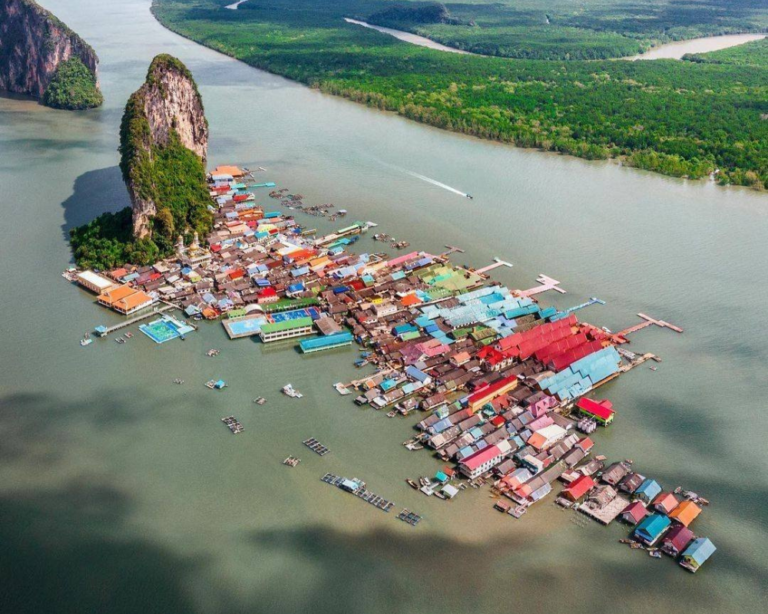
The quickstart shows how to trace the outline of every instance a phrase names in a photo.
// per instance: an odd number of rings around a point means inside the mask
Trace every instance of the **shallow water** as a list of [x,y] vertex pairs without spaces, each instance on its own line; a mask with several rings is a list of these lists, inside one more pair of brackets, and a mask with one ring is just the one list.
[[408,32],[376,25],[370,24],[366,22],[349,18],[343,18],[348,23],[358,25],[367,28],[375,30],[382,33],[388,34],[402,41],[436,50],[461,54],[472,54],[466,51],[444,45],[426,37],[421,36]]
[[[0,358],[0,565],[5,583],[0,600],[4,612],[267,612],[509,612],[524,604],[552,612],[624,612],[758,612],[766,596],[768,460],[764,403],[768,336],[765,325],[768,212],[765,195],[498,145],[439,131],[298,86],[202,48],[166,31],[150,16],[148,0],[47,0],[47,6],[89,41],[100,54],[105,108],[83,113],[58,112],[18,98],[0,98],[0,208],[0,301],[3,350]],[[569,294],[545,298],[563,307],[597,296],[609,303],[580,312],[590,321],[616,329],[634,323],[640,311],[684,327],[684,335],[654,329],[638,333],[633,346],[663,356],[657,372],[639,368],[604,389],[619,412],[615,425],[597,436],[599,450],[613,458],[632,457],[642,471],[669,486],[691,487],[714,502],[696,522],[696,532],[711,537],[720,550],[695,577],[665,559],[657,561],[615,543],[627,533],[619,527],[604,528],[542,502],[519,522],[493,511],[486,491],[465,491],[452,503],[427,498],[408,488],[403,479],[433,472],[442,465],[425,453],[409,453],[399,444],[411,436],[410,423],[357,407],[334,392],[330,384],[355,377],[353,348],[311,356],[246,340],[228,342],[220,324],[207,324],[186,339],[157,346],[140,334],[122,346],[108,339],[80,349],[78,339],[97,324],[119,321],[59,276],[70,260],[65,230],[127,203],[117,167],[117,131],[124,101],[140,84],[155,53],[174,53],[188,65],[199,82],[211,128],[210,164],[230,162],[268,168],[265,177],[304,195],[307,204],[331,203],[413,245],[436,251],[451,243],[467,250],[456,261],[480,266],[496,255],[515,264],[497,278],[516,287],[529,287],[540,272],[558,278]],[[364,479],[375,492],[426,516],[416,530],[318,480],[326,471]],[[313,435],[333,451],[321,459],[300,445]],[[247,430],[234,438],[219,420],[234,413]],[[278,393],[289,380],[306,398],[296,402]],[[224,378],[230,387],[217,393],[202,386],[210,378]],[[471,201],[412,174],[473,194]],[[295,470],[280,464],[289,453],[303,458]],[[217,359],[204,356],[212,346],[223,350]],[[357,245],[372,250],[378,246],[367,237]],[[269,400],[262,408],[251,401],[259,395]]]
[[626,59],[633,60],[680,59],[685,55],[712,52],[740,45],[765,38],[766,34],[758,33],[754,34],[741,34],[706,37],[674,42],[661,45],[646,52]]

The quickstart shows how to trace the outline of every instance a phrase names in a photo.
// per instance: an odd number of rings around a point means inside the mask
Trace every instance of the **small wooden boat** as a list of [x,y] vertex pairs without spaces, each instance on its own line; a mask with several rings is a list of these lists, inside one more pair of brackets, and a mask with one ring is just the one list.
[[254,404],[262,405],[266,403],[266,399],[263,397],[259,397],[253,400]]

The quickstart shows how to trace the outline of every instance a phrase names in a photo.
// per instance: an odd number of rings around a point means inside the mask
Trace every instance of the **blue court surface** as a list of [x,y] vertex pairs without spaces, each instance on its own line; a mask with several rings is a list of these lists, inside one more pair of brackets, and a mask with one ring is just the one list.
[[195,330],[194,328],[183,322],[169,316],[162,316],[160,319],[138,326],[141,331],[156,343],[161,344],[165,342],[179,337]]
[[301,318],[310,317],[314,320],[318,319],[319,314],[316,308],[309,308],[307,309],[301,309],[271,314],[270,317],[274,323],[289,321]]

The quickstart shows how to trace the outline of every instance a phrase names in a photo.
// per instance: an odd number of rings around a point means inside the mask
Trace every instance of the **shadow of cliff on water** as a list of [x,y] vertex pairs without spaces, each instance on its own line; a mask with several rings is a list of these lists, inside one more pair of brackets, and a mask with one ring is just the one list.
[[103,213],[119,211],[131,205],[130,198],[123,182],[121,172],[118,166],[114,166],[87,172],[79,176],[74,182],[72,195],[65,200],[61,205],[64,210],[64,222],[61,227],[65,240],[69,241],[69,229],[88,223]]

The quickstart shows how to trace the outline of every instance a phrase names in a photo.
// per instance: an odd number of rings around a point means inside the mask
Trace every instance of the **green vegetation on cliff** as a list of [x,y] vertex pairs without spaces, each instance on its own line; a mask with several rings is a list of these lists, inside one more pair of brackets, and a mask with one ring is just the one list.
[[120,129],[120,165],[124,180],[137,200],[155,203],[156,211],[154,216],[151,237],[162,256],[171,253],[177,236],[184,235],[188,241],[196,231],[201,237],[209,233],[212,223],[212,215],[209,211],[210,199],[206,182],[206,172],[203,159],[182,144],[174,126],[170,127],[168,142],[160,144],[153,141],[149,121],[145,112],[146,87],[157,87],[165,97],[164,86],[161,76],[169,71],[175,71],[190,82],[199,98],[196,85],[191,74],[183,63],[170,55],[162,54],[154,59],[148,72],[146,84],[131,96],[126,106]]
[[97,86],[96,78],[77,56],[59,64],[51,81],[45,91],[42,100],[44,105],[54,108],[70,110],[79,110],[97,107],[103,103],[103,97]]
[[[155,0],[154,13],[166,27],[205,45],[256,66],[337,95],[445,129],[490,139],[593,159],[620,158],[635,166],[676,176],[701,177],[718,168],[720,181],[761,188],[768,184],[768,66],[678,61],[641,61],[522,60],[461,55],[425,49],[343,21],[343,17],[364,18],[392,5],[378,0],[274,0],[245,3],[236,11],[223,9],[226,0]],[[580,10],[566,23],[618,28],[637,46],[635,35],[648,38],[667,26],[675,36],[737,27],[740,14],[747,30],[760,22],[767,11],[749,0],[734,0],[724,5],[703,0],[713,11],[677,9],[667,0],[651,0],[660,17],[636,18],[623,0],[594,1],[599,10]],[[447,4],[451,15],[466,18],[498,10],[489,4]],[[566,37],[558,43],[563,54],[577,50]],[[599,8],[614,7],[605,19]],[[703,15],[709,22],[690,21]]]
[[160,250],[148,239],[134,241],[132,233],[132,207],[127,207],[115,213],[104,213],[89,223],[70,230],[70,243],[76,263],[82,268],[92,268],[107,270],[129,263],[140,265],[152,264],[158,257]]
[[76,261],[81,267],[109,268],[129,262],[135,264],[148,264],[173,253],[176,238],[181,234],[188,243],[196,231],[203,237],[210,231],[213,216],[207,208],[211,203],[206,181],[206,172],[203,159],[183,144],[171,119],[166,143],[155,142],[144,105],[152,104],[150,93],[156,87],[164,98],[168,95],[163,77],[171,70],[188,80],[200,100],[191,74],[178,59],[163,55],[156,57],[150,67],[145,84],[129,98],[122,119],[120,130],[121,170],[135,208],[151,202],[154,211],[149,216],[148,234],[140,238],[134,236],[134,209],[128,208],[116,213],[106,213],[90,223],[70,231],[71,243]]

